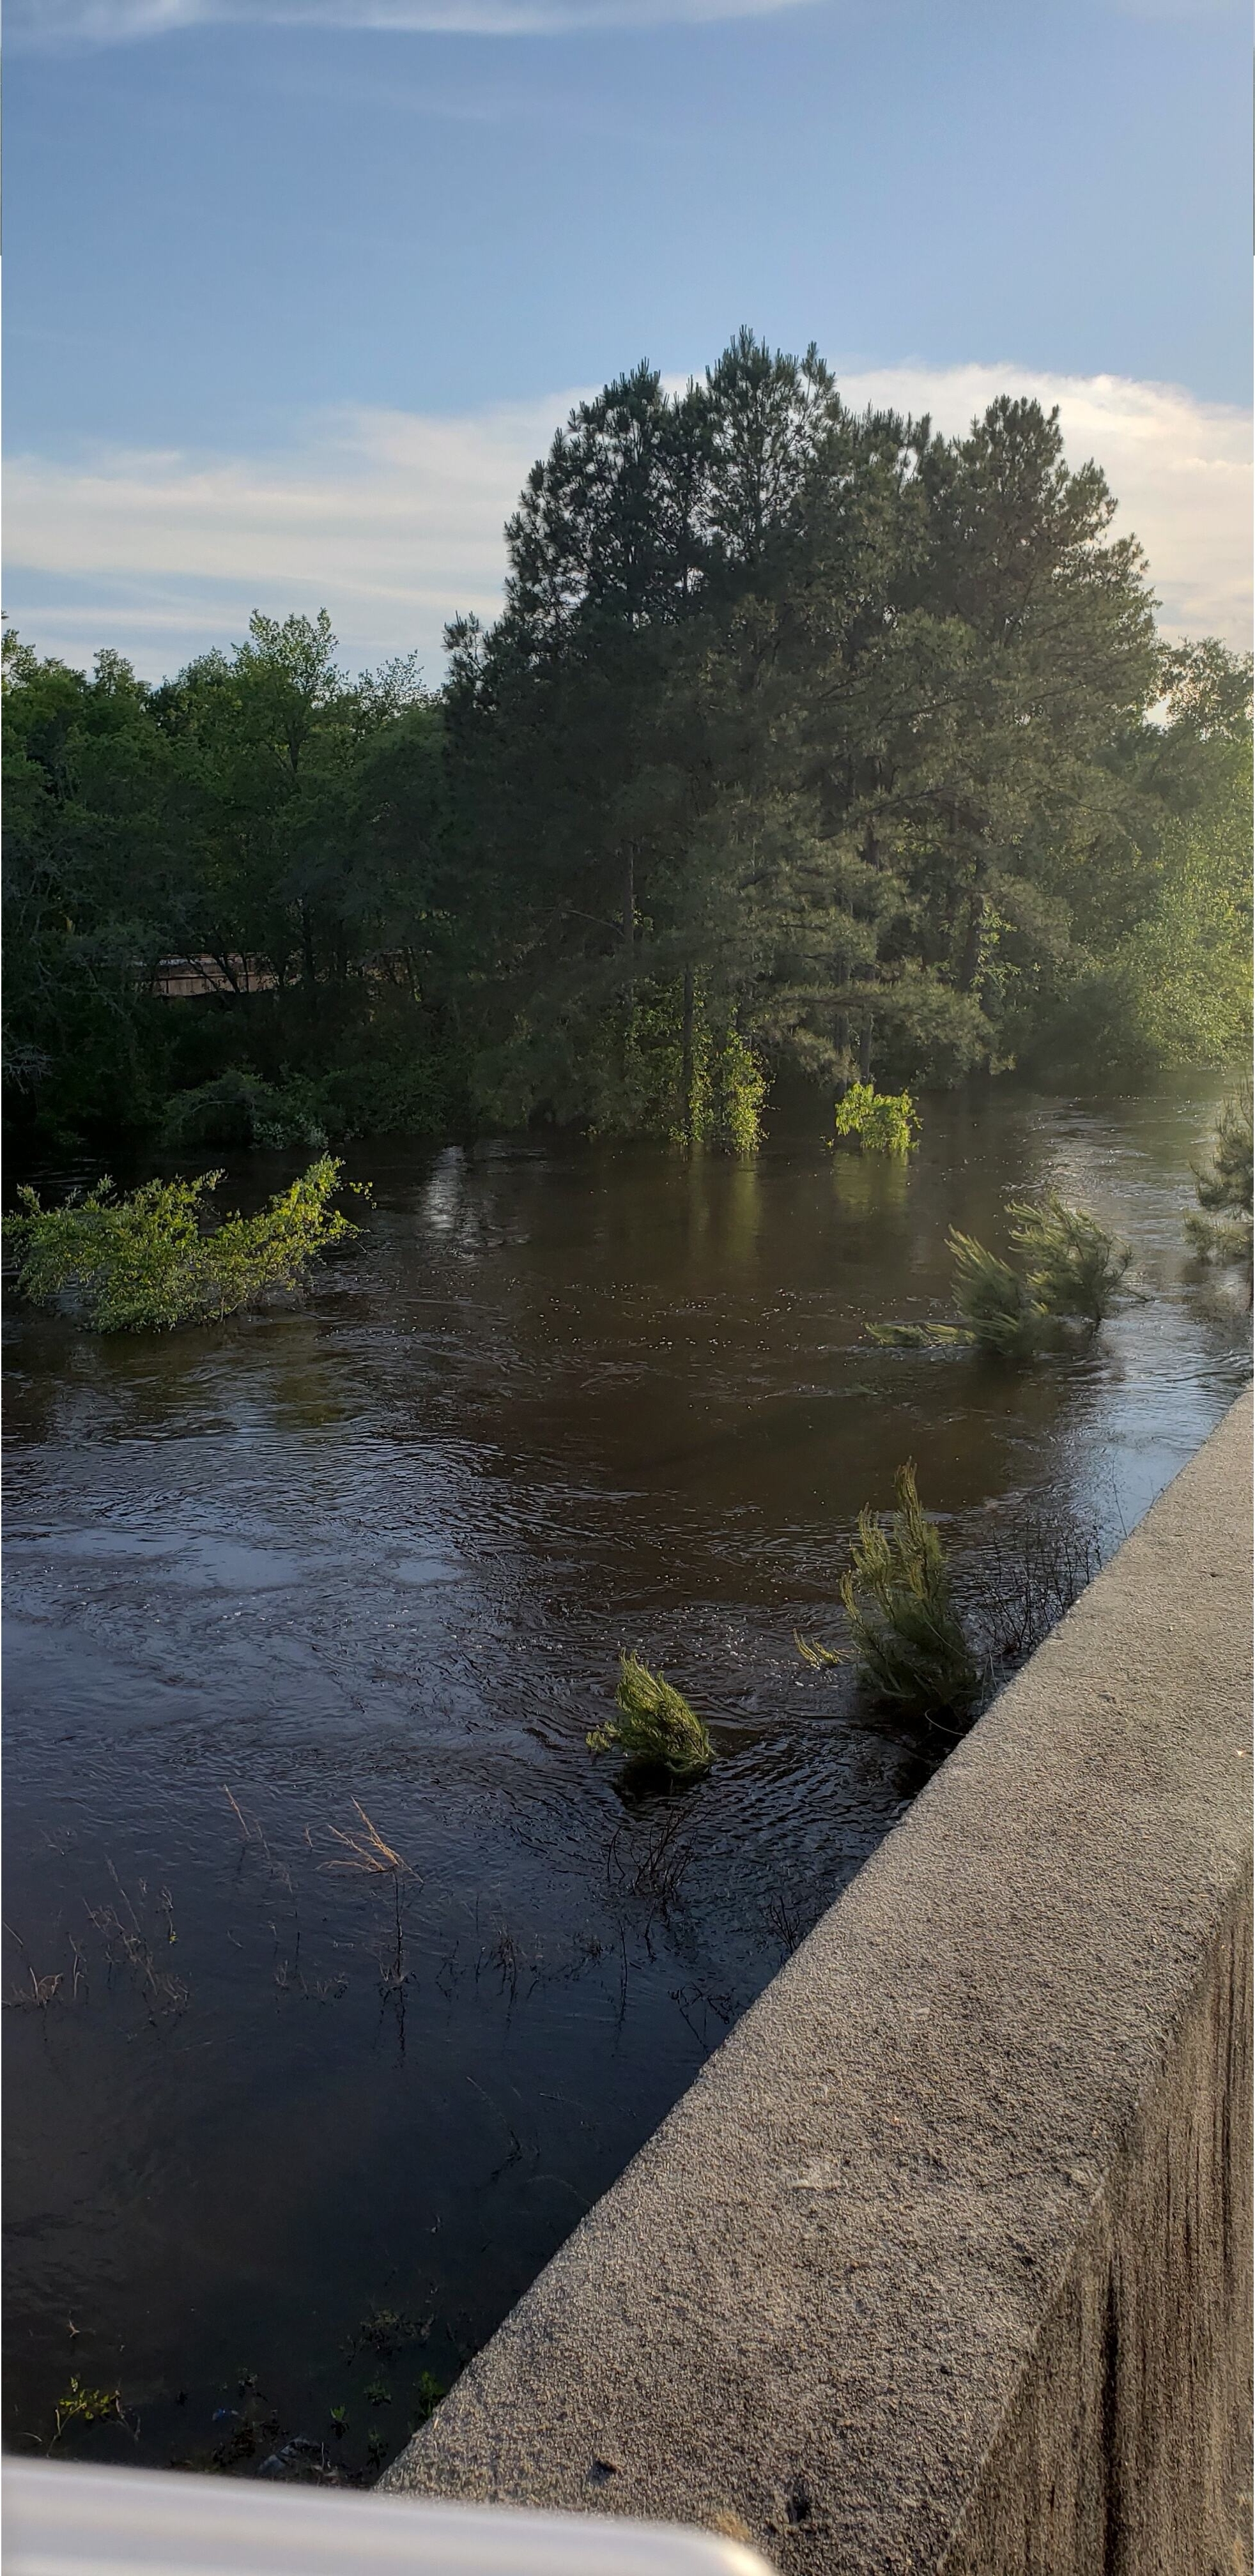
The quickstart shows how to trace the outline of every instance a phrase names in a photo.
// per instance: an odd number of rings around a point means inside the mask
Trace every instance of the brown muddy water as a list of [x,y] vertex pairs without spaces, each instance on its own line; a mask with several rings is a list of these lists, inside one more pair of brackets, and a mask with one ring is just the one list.
[[[894,1467],[911,1455],[966,1581],[1040,1516],[1111,1548],[1216,1422],[1248,1374],[1241,1304],[1191,1264],[1180,1224],[1220,1084],[1101,1105],[1013,1095],[925,1102],[925,1145],[909,1169],[827,1154],[816,1124],[777,1134],[754,1166],[540,1142],[353,1149],[376,1203],[350,1256],[323,1272],[302,1308],[173,1337],[96,1339],[19,1309],[10,1316],[7,1715],[8,2443],[30,2447],[64,2456],[363,2476],[392,2453],[914,1796],[940,1751],[858,1710],[846,1671],[807,1672],[791,1643],[795,1626],[840,1640],[836,1584],[857,1507],[889,1501]],[[861,1337],[867,1319],[945,1311],[948,1223],[996,1238],[1004,1195],[1049,1182],[1094,1207],[1132,1240],[1145,1297],[1081,1351],[1018,1372],[960,1355],[881,1351]],[[663,1665],[710,1718],[720,1759],[686,1795],[629,1797],[584,1736],[609,1711],[621,1645]],[[293,1165],[270,1156],[233,1172],[241,1199],[273,1189]],[[65,2409],[73,2381],[123,2410],[93,2425]]]

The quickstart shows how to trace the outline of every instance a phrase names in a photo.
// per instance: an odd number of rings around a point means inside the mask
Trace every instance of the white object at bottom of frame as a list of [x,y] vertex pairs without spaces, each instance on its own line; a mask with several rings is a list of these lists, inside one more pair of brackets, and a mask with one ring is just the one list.
[[4,2576],[289,2576],[473,2576],[769,2576],[764,2562],[753,2549],[710,2533],[620,2518],[363,2494],[275,2488],[183,2472],[96,2468],[8,2460],[2,2478]]

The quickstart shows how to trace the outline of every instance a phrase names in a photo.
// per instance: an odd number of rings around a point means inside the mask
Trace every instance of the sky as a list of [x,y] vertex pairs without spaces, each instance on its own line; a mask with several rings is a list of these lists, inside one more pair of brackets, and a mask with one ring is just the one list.
[[646,356],[677,382],[711,362],[741,322],[793,351],[817,340],[851,402],[891,400],[958,431],[1001,389],[1057,401],[1069,455],[1097,457],[1147,550],[1166,628],[1246,644],[1250,621],[1249,41],[1244,0],[9,0],[5,612],[29,643],[79,664],[109,645],[152,678],[244,633],[249,611],[330,608],[349,668],[414,648],[438,681],[444,620],[461,609],[493,614],[503,573],[502,523],[530,463],[579,394]]

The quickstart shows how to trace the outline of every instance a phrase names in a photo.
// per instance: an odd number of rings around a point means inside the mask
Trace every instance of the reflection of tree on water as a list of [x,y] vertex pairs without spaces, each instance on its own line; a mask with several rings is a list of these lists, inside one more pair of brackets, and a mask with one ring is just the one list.
[[852,1224],[880,1214],[905,1210],[912,1176],[909,1164],[900,1157],[833,1154],[830,1167],[831,1194],[844,1219]]
[[[921,1153],[907,1174],[826,1153],[827,1102],[749,1163],[640,1145],[353,1153],[380,1209],[350,1264],[298,1314],[162,1348],[88,1346],[43,1317],[19,1317],[13,1339],[8,1920],[28,1947],[9,1953],[14,2086],[11,2429],[49,2427],[72,2368],[84,2387],[144,2388],[140,2456],[158,2463],[226,2438],[209,2428],[246,2358],[285,2429],[355,2461],[377,2424],[398,2448],[410,2399],[397,2366],[392,2416],[343,2383],[345,2338],[371,2307],[437,2319],[423,2364],[446,2382],[683,2089],[723,2031],[875,1846],[947,1748],[859,1702],[852,1668],[807,1672],[791,1631],[846,1644],[836,1591],[858,1505],[889,1506],[893,1468],[914,1456],[925,1506],[939,1516],[965,1623],[985,1582],[999,1614],[978,1637],[983,1690],[1026,1644],[1019,1531],[1036,1515],[1079,1543],[1096,1515],[1115,1539],[1220,1414],[1245,1371],[1237,1298],[1208,1300],[1180,1221],[1221,1088],[1122,1105],[926,1098]],[[952,1223],[997,1241],[1006,1199],[1052,1182],[1131,1239],[1152,1303],[1108,1324],[1095,1350],[1014,1373],[975,1359],[876,1352],[868,1318],[945,1308]],[[629,1798],[584,1742],[611,1704],[620,1643],[671,1677],[708,1721],[719,1761],[704,1787]],[[105,1858],[132,1902],[156,1969],[187,1989],[178,2011],[160,2009],[112,1930],[113,1974],[86,1906],[130,1924]],[[409,1871],[393,1876],[322,1867],[365,1831],[353,1800]]]

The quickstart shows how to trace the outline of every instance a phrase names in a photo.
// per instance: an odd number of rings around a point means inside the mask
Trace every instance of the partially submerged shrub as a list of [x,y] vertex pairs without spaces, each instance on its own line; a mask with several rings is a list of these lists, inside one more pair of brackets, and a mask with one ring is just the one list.
[[1117,1242],[1088,1211],[1065,1204],[1053,1191],[1042,1202],[1010,1201],[1008,1211],[1014,1222],[1010,1241],[1024,1258],[1027,1289],[1038,1307],[1048,1316],[1081,1319],[1096,1329],[1105,1319],[1122,1286],[1132,1257],[1128,1246]]
[[1253,1273],[1253,1167],[1255,1163],[1255,1124],[1252,1085],[1247,1085],[1225,1104],[1213,1135],[1210,1162],[1204,1167],[1195,1167],[1195,1186],[1202,1213],[1190,1212],[1185,1221],[1187,1234],[1202,1259],[1244,1267],[1250,1299]]
[[946,1241],[954,1260],[954,1296],[963,1320],[960,1324],[869,1325],[870,1338],[887,1347],[975,1347],[1008,1358],[1028,1358],[1040,1347],[1047,1318],[1018,1272],[972,1237],[952,1230]]
[[271,1291],[297,1289],[312,1259],[357,1231],[330,1203],[339,1181],[340,1162],[324,1155],[254,1217],[232,1216],[204,1231],[205,1203],[224,1175],[214,1171],[190,1180],[150,1181],[128,1196],[117,1197],[107,1177],[83,1197],[73,1196],[57,1208],[44,1209],[32,1188],[19,1190],[19,1212],[5,1221],[6,1240],[16,1250],[19,1292],[45,1305],[70,1292],[89,1327],[101,1331],[167,1329],[229,1314],[255,1304]]
[[950,1578],[939,1533],[920,1505],[912,1462],[899,1468],[895,1481],[896,1510],[887,1529],[871,1510],[861,1512],[849,1568],[841,1583],[842,1599],[854,1638],[861,1678],[877,1697],[916,1717],[967,1717],[979,1696],[979,1676],[953,1602]]
[[982,1521],[978,1546],[951,1575],[935,1528],[919,1508],[912,1467],[906,1466],[896,1482],[900,1512],[889,1533],[864,1512],[842,1596],[856,1642],[856,1655],[794,1632],[794,1643],[812,1671],[857,1660],[865,1686],[914,1717],[927,1717],[943,1735],[956,1735],[1049,1634],[1097,1574],[1104,1560],[1099,1525],[1047,1507],[1002,1526]]
[[403,1056],[342,1065],[316,1076],[287,1072],[273,1084],[244,1069],[230,1068],[210,1081],[175,1095],[168,1104],[160,1132],[163,1146],[176,1151],[199,1145],[268,1150],[319,1149],[366,1134],[439,1132],[449,1117],[453,1089],[436,1058],[411,1051]]
[[877,1093],[872,1083],[855,1082],[836,1105],[834,1123],[834,1141],[855,1143],[862,1150],[902,1157],[917,1146],[921,1128],[915,1105],[907,1090],[895,1095]]
[[1023,1271],[997,1256],[974,1237],[952,1230],[946,1241],[954,1259],[954,1297],[962,1320],[956,1324],[872,1324],[869,1337],[887,1347],[963,1346],[1014,1359],[1029,1358],[1059,1338],[1058,1325],[1078,1321],[1093,1331],[1104,1320],[1123,1283],[1131,1256],[1088,1212],[1068,1206],[1053,1192],[1044,1202],[1011,1202],[1012,1243],[1027,1259]]
[[708,1730],[684,1697],[660,1675],[653,1674],[635,1655],[623,1654],[616,1696],[619,1717],[588,1733],[587,1746],[596,1752],[618,1749],[630,1764],[664,1770],[679,1779],[696,1777],[708,1769],[714,1757]]

